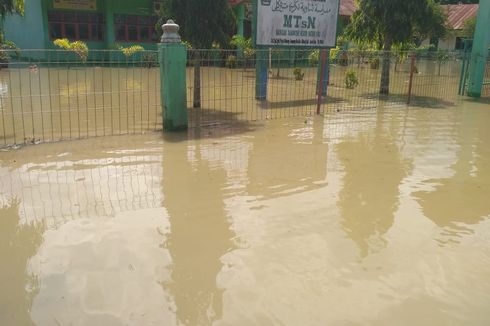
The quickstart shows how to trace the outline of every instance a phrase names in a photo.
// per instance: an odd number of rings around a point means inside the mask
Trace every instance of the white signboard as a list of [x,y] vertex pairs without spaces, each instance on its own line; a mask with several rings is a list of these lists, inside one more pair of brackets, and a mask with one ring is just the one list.
[[336,36],[337,20],[339,9],[339,0],[257,0],[257,30],[256,41],[257,45],[274,46],[319,47],[334,47],[336,43]]

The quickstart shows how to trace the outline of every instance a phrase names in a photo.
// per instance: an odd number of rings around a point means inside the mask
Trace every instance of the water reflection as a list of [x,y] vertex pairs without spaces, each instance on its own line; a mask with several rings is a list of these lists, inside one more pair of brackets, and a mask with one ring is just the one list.
[[226,172],[222,166],[211,166],[210,161],[201,157],[201,147],[198,141],[195,146],[191,146],[194,157],[189,155],[189,147],[176,143],[169,143],[165,148],[163,159],[164,176],[162,180],[162,192],[164,196],[163,204],[168,211],[171,228],[167,246],[172,258],[172,268],[171,281],[163,285],[170,291],[176,306],[177,321],[185,325],[210,325],[215,320],[221,318],[223,311],[223,289],[217,287],[217,276],[223,265],[219,259],[233,247],[232,239],[234,235],[231,230],[224,204],[224,189],[227,183]]
[[[431,188],[413,194],[422,207],[424,214],[436,224],[441,227],[448,227],[454,231],[461,232],[468,232],[463,224],[475,224],[490,216],[490,207],[488,203],[488,195],[490,191],[490,166],[487,161],[490,151],[487,141],[488,135],[488,119],[479,118],[473,114],[466,112],[462,114],[463,123],[456,128],[454,139],[457,146],[455,162],[449,168],[450,176],[425,180]],[[489,119],[490,114],[486,114]]]
[[0,300],[0,325],[29,325],[33,324],[31,319],[30,312],[34,297],[38,294],[40,285],[38,276],[29,272],[29,260],[35,255],[43,240],[43,236],[44,226],[40,223],[22,223],[19,212],[20,201],[15,198],[9,200],[0,207],[0,228],[1,232],[0,241],[0,255],[1,259],[0,278],[0,287],[1,291]]
[[[350,324],[396,324],[402,317],[410,321],[468,324],[483,324],[490,299],[488,236],[490,220],[482,220],[490,211],[485,195],[489,192],[490,179],[487,116],[467,111],[476,118],[465,123],[472,128],[464,129],[459,115],[441,110],[430,112],[381,110],[335,114],[326,118],[271,121],[263,127],[219,135],[204,129],[199,139],[172,139],[154,135],[95,139],[29,147],[19,151],[0,153],[0,245],[2,286],[13,272],[16,276],[0,295],[0,323],[10,325],[10,317],[20,324],[41,324],[133,325]],[[461,241],[453,246],[439,246],[435,241],[446,228],[462,224],[472,230],[461,234]]]
[[318,117],[312,120],[306,119],[303,126],[294,126],[275,129],[272,133],[256,133],[253,142],[253,149],[250,153],[248,173],[247,193],[265,200],[307,191],[324,185],[326,179],[328,144],[324,143],[323,133],[324,129],[324,120]]
[[402,157],[400,149],[392,135],[397,133],[397,127],[396,123],[387,124],[380,110],[378,117],[368,131],[361,131],[355,137],[340,142],[336,147],[336,153],[343,167],[343,186],[340,191],[338,205],[341,211],[342,225],[349,236],[358,246],[362,257],[366,256],[372,251],[384,245],[383,235],[390,229],[394,222],[395,213],[399,205],[399,186],[403,179],[408,175],[411,168],[410,161]]

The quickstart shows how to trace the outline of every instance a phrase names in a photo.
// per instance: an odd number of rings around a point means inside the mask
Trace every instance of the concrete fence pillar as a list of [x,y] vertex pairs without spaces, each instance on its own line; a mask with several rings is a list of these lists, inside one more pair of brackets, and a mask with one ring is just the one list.
[[488,48],[490,43],[490,0],[480,0],[479,9],[477,19],[476,29],[473,42],[473,47],[469,71],[469,84],[467,94],[471,97],[480,97],[484,80],[485,70],[487,62],[487,57],[489,52]]
[[158,46],[160,69],[161,93],[161,101],[164,131],[173,131],[186,130],[188,127],[188,121],[186,97],[186,72],[187,50],[186,46],[182,43],[178,32],[180,27],[171,20],[162,26],[163,30],[163,34],[161,42]]

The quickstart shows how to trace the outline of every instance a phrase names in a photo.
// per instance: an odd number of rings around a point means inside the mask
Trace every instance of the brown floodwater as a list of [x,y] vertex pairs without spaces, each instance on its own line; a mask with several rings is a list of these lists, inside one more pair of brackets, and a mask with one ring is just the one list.
[[490,325],[490,104],[465,102],[458,106],[443,108],[397,108],[331,113],[323,117],[282,119],[219,129],[193,129],[186,135],[160,135],[115,136],[23,147],[18,150],[0,152],[0,325],[425,325]]

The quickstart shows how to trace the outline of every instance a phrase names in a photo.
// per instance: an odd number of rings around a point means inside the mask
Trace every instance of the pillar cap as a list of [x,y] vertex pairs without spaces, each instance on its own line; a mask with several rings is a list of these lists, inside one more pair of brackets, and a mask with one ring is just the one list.
[[180,28],[173,20],[169,19],[166,23],[162,25],[163,33],[162,37],[161,38],[161,43],[179,43],[182,41],[178,32]]

